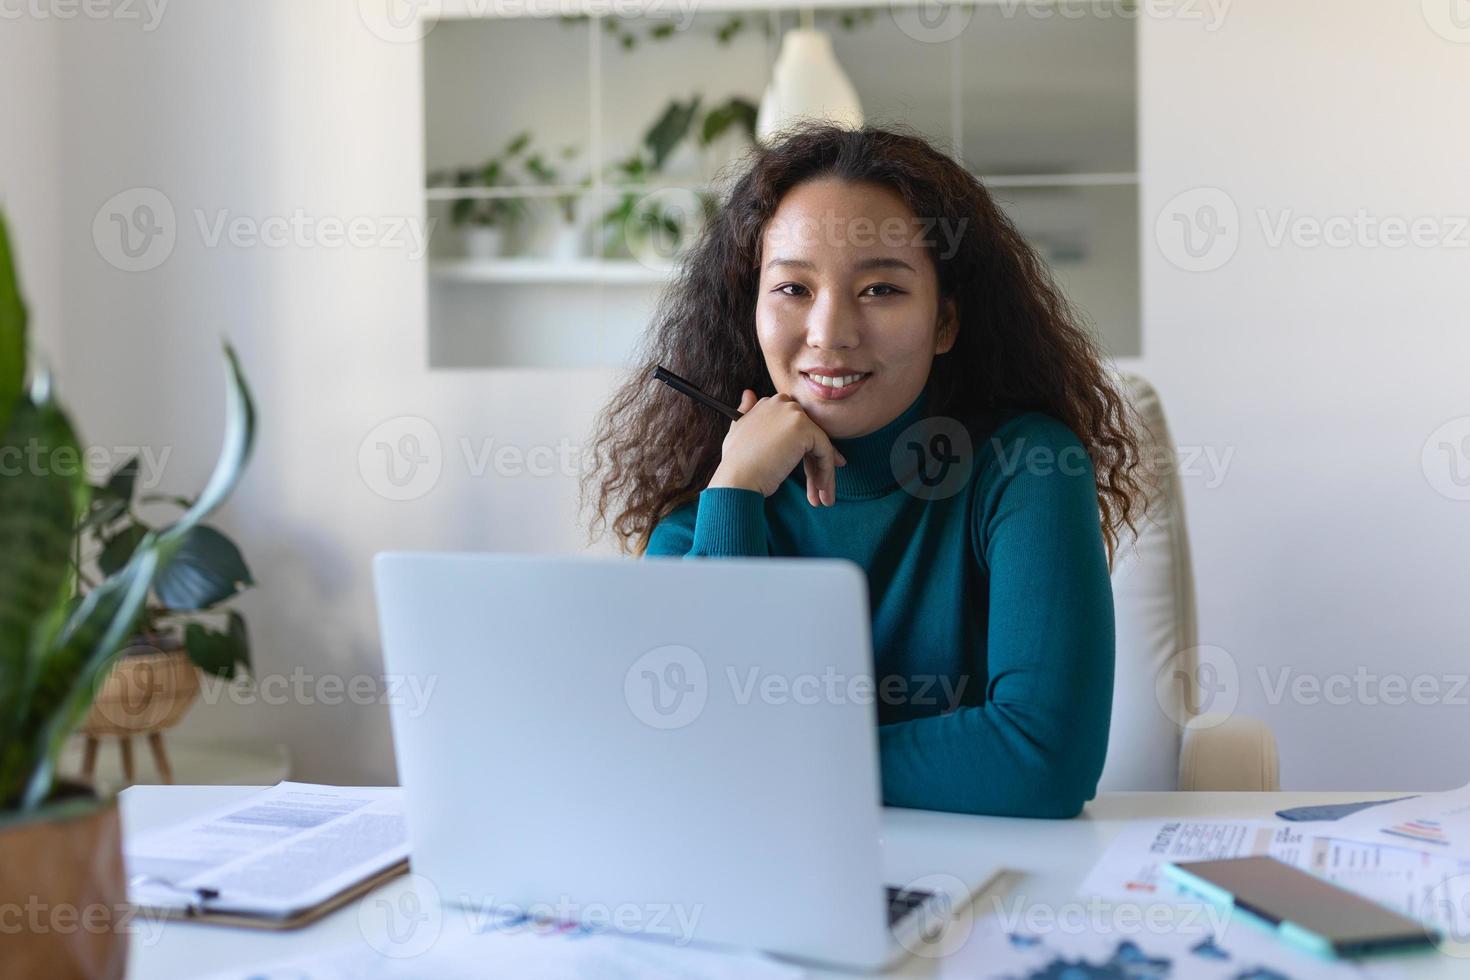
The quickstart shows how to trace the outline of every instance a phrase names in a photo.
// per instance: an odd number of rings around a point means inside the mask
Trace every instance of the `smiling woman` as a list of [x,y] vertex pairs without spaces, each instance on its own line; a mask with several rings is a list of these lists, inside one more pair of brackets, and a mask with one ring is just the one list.
[[1132,526],[1142,499],[1136,444],[1125,401],[1113,388],[1092,340],[1036,255],[974,177],[918,136],[887,130],[808,125],[755,154],[666,295],[643,352],[744,413],[734,423],[637,375],[616,393],[603,416],[586,485],[593,490],[594,534],[610,522],[624,548],[655,557],[805,556],[847,558],[865,569],[872,607],[875,680],[880,691],[954,691],[950,700],[906,695],[878,699],[879,740],[885,803],[965,812],[1072,817],[1094,793],[1106,750],[1112,687],[1114,627],[1108,565],[1121,529]]

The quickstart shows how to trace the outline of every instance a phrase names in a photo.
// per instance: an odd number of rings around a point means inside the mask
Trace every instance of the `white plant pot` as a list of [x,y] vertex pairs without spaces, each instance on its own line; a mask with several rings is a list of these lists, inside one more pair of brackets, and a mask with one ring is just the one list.
[[558,220],[553,228],[547,251],[548,257],[553,260],[563,262],[571,262],[583,257],[582,236],[583,229],[580,224]]
[[465,257],[473,259],[492,259],[502,255],[504,234],[502,228],[494,226],[475,226],[467,226],[461,231]]

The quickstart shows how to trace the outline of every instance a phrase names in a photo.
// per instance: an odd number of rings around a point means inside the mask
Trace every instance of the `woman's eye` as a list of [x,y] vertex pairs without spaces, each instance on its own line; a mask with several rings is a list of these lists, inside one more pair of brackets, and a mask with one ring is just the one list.
[[887,290],[890,291],[879,295],[893,295],[901,292],[896,287],[886,284],[874,284],[868,289],[880,289]]
[[782,293],[784,295],[790,296],[799,295],[785,291],[790,288],[801,289],[806,288],[799,284],[787,283],[777,287],[775,291]]

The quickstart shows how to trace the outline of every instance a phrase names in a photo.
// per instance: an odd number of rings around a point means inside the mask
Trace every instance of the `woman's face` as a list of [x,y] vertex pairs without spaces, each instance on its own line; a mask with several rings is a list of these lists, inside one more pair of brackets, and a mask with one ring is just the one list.
[[933,357],[953,347],[957,322],[953,300],[940,301],[936,272],[923,241],[931,236],[897,193],[882,185],[825,179],[803,183],[787,193],[763,231],[755,327],[766,365],[777,391],[791,396],[831,438],[847,438],[868,434],[894,419],[917,398],[928,377]]

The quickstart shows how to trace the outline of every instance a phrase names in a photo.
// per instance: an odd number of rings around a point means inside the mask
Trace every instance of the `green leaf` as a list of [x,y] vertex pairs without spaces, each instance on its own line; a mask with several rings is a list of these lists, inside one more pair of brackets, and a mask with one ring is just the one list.
[[105,488],[94,489],[94,494],[108,496],[94,496],[91,502],[91,509],[83,523],[82,528],[102,530],[127,512],[127,506],[125,502],[110,495]]
[[[28,742],[29,752],[20,774],[26,780],[21,809],[32,810],[45,802],[52,790],[56,763],[66,738],[82,719],[100,683],[132,631],[145,601],[158,558],[155,541],[151,532],[124,570],[89,593],[73,613],[41,665],[37,684],[29,700],[27,720],[18,736]],[[8,799],[13,786],[0,783],[0,799]]]
[[732,124],[739,124],[749,137],[753,142],[755,135],[755,126],[758,110],[755,104],[739,97],[733,97],[729,100],[711,111],[705,116],[700,137],[701,144],[706,146],[718,139]]
[[201,610],[232,597],[244,587],[253,584],[253,579],[237,546],[226,536],[214,528],[206,525],[192,527],[182,539],[179,547],[158,570],[153,587],[161,602],[168,608],[178,610]]
[[[77,441],[65,414],[50,400],[37,404],[22,399],[13,415],[0,452],[0,460],[17,460],[0,478],[0,746],[19,736],[26,700],[36,675],[34,657],[39,638],[57,627],[53,611],[64,607],[70,584],[69,570],[77,520],[87,507],[88,487],[84,478]],[[68,454],[75,465],[60,465]]]
[[653,155],[652,170],[659,171],[665,161],[687,134],[696,115],[702,96],[695,94],[686,105],[677,100],[672,100],[664,112],[645,135],[644,142]]
[[98,567],[104,576],[110,576],[121,570],[127,563],[147,533],[148,529],[138,524],[128,524],[116,535],[106,540],[102,549],[97,558]]
[[109,494],[127,503],[131,501],[135,483],[139,470],[139,457],[136,454],[118,467],[111,475],[105,487]]
[[185,633],[185,646],[192,660],[200,669],[226,679],[234,679],[242,668],[248,668],[250,664],[248,636],[243,618],[237,611],[231,611],[226,631],[211,630],[197,623],[188,624]]
[[0,210],[0,433],[4,433],[24,387],[27,337],[27,313],[21,294],[4,213]]
[[191,530],[218,507],[229,495],[237,484],[253,447],[255,428],[255,413],[252,396],[233,347],[227,343],[225,349],[228,365],[225,430],[221,450],[211,477],[193,504],[180,518],[161,533],[159,543],[162,553],[162,563],[166,564]]

